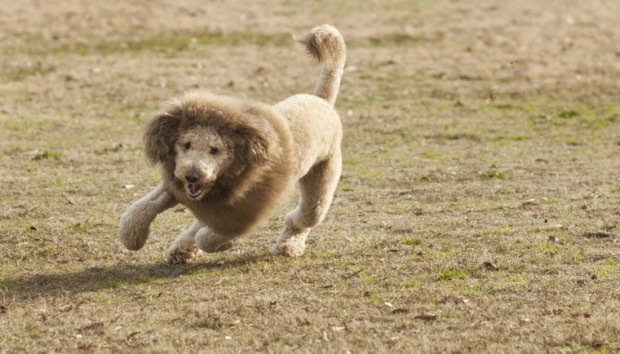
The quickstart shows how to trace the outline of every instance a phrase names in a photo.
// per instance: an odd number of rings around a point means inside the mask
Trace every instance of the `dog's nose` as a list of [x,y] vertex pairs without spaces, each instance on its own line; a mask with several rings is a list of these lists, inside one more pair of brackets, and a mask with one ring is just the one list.
[[189,171],[185,176],[185,180],[189,183],[194,183],[198,181],[199,177],[197,173],[193,171]]

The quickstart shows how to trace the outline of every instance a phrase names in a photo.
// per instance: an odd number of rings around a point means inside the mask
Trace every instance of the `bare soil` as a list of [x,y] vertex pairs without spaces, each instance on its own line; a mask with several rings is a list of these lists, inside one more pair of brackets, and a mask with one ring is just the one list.
[[[195,0],[119,1],[25,0],[2,3],[0,18],[0,352],[485,352],[613,353],[620,350],[620,1],[343,1],[247,1],[207,2]],[[118,218],[125,208],[159,181],[159,171],[145,162],[141,139],[143,127],[164,100],[194,87],[273,103],[293,93],[312,91],[319,69],[289,37],[322,22],[339,27],[349,46],[347,67],[337,106],[345,127],[343,176],[328,219],[311,234],[307,253],[301,258],[272,257],[269,253],[293,199],[259,231],[239,240],[229,252],[202,256],[188,265],[167,266],[164,253],[176,234],[191,223],[192,216],[179,207],[158,217],[148,244],[140,252],[125,251],[116,238]]]

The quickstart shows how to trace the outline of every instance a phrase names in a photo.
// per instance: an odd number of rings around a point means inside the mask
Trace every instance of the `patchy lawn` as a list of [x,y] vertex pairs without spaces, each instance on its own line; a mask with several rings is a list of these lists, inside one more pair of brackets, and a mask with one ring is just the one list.
[[[173,1],[41,2],[27,0],[5,4],[0,18],[0,352],[142,351],[147,352],[497,352],[610,353],[620,351],[620,52],[619,3],[615,1],[543,3],[538,1],[401,1],[354,2],[302,1]],[[147,245],[139,252],[126,251],[117,240],[117,221],[124,209],[158,182],[160,173],[144,160],[141,138],[143,127],[164,100],[194,87],[273,103],[293,93],[311,91],[320,70],[289,37],[326,21],[338,27],[349,44],[348,62],[337,106],[345,126],[343,175],[328,219],[311,234],[306,255],[300,258],[272,257],[269,253],[293,199],[259,231],[241,239],[228,252],[201,256],[187,266],[165,265],[165,248],[193,218],[181,207],[159,216]]]

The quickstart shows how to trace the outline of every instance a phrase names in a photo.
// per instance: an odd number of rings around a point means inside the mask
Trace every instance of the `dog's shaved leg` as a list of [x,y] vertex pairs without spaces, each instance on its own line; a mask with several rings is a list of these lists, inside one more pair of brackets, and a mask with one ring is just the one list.
[[332,202],[335,191],[340,177],[342,166],[340,149],[338,148],[330,159],[315,166],[300,180],[301,194],[301,198],[298,206],[286,216],[285,223],[285,227],[280,236],[273,251],[276,254],[282,254],[295,257],[300,256],[304,253],[306,239],[312,227],[318,225],[325,217]]
[[177,204],[177,201],[164,188],[164,184],[160,183],[155,189],[142,198],[131,205],[120,218],[119,229],[119,236],[122,243],[130,250],[138,250],[143,247],[149,235],[150,229],[150,225],[157,215]]
[[187,229],[180,233],[168,250],[167,255],[168,264],[181,264],[191,260],[196,255],[198,250],[196,246],[195,237],[197,232],[204,227],[204,224],[198,220],[195,220],[193,224]]
[[195,239],[196,244],[200,250],[208,253],[212,253],[224,251],[230,249],[232,246],[231,238],[216,233],[212,230],[205,226],[199,230],[196,234]]

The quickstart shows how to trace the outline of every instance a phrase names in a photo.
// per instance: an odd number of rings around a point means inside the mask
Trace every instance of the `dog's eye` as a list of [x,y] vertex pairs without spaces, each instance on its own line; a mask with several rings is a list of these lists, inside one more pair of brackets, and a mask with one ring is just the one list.
[[191,147],[191,142],[185,142],[187,143],[183,144],[183,146],[185,150],[189,150]]
[[219,150],[217,147],[211,147],[209,151],[209,152],[211,155],[215,155],[218,154]]

